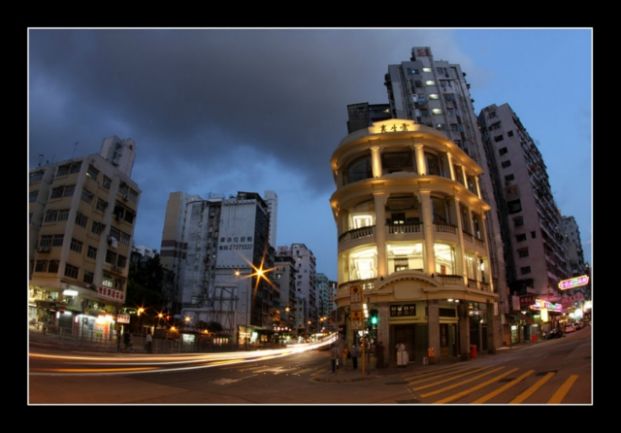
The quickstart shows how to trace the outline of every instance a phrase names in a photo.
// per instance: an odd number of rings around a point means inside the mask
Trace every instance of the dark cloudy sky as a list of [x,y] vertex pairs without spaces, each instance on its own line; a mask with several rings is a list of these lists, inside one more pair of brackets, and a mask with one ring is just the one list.
[[142,189],[134,243],[159,249],[167,196],[172,190],[198,194],[275,190],[279,197],[278,244],[305,242],[317,255],[317,271],[336,278],[336,231],[328,200],[334,188],[328,159],[346,133],[347,104],[362,102],[379,103],[388,102],[383,80],[388,65],[408,60],[412,46],[431,46],[435,58],[460,63],[468,78],[477,111],[489,104],[510,103],[540,148],[549,171],[552,189],[562,214],[576,216],[581,232],[587,261],[591,256],[591,32],[587,29],[458,30],[454,29],[195,29],[29,29],[29,165],[34,166],[41,160],[59,161],[75,155],[97,153],[103,138],[114,134],[137,141],[137,156],[132,177]]

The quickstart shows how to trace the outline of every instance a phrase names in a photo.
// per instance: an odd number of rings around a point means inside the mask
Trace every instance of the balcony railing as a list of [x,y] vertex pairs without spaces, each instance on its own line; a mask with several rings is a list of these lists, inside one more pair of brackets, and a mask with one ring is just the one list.
[[339,241],[346,240],[354,240],[374,236],[375,226],[367,226],[350,230],[344,233],[339,236]]
[[421,232],[422,228],[422,224],[388,224],[387,226],[389,234],[395,234],[416,233]]
[[487,282],[481,281],[480,283],[482,291],[483,290],[489,290],[490,288],[490,284]]
[[375,278],[371,278],[373,279],[364,279],[347,281],[339,284],[339,289],[345,287],[351,286],[353,285],[357,285],[361,286],[363,290],[372,290],[375,286]]
[[449,224],[434,224],[435,231],[438,232],[443,232],[455,234],[457,233],[457,227]]
[[472,288],[475,289],[477,288],[477,284],[476,280],[468,278],[468,288]]
[[462,230],[464,238],[465,239],[471,242],[475,241],[474,240],[474,238],[472,234],[464,230]]

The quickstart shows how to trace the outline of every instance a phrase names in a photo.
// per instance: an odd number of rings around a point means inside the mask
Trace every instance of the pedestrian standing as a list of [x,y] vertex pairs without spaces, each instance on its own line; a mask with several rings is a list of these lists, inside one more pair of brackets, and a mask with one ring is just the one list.
[[375,346],[376,364],[376,368],[383,368],[384,366],[384,349],[383,344],[379,341],[378,341]]
[[116,331],[116,336],[117,352],[120,352],[121,350],[121,329],[120,325],[118,325]]
[[146,350],[148,353],[152,353],[152,344],[153,346],[152,336],[150,332],[147,332],[146,338],[145,341],[145,346]]
[[131,335],[127,327],[124,330],[123,336],[125,351],[129,352],[131,345]]
[[357,370],[358,361],[359,349],[357,344],[354,344],[352,347],[350,354],[352,361],[353,369],[356,370]]
[[335,373],[337,365],[338,359],[340,355],[339,349],[335,342],[333,344],[331,350],[331,363],[332,373]]

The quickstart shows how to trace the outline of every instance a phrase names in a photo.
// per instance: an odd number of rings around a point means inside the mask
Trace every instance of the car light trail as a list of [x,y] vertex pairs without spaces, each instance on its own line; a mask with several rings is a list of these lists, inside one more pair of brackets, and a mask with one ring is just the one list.
[[[336,340],[336,335],[334,334],[319,342],[290,345],[282,349],[273,349],[252,351],[163,356],[135,355],[109,356],[102,357],[92,356],[58,355],[39,353],[30,353],[31,360],[56,361],[67,364],[82,364],[81,368],[54,368],[34,367],[30,369],[30,374],[35,375],[119,375],[172,372],[186,371],[220,366],[268,360],[288,356],[323,347],[330,344]],[[181,364],[186,364],[182,367],[176,367]],[[109,368],[103,368],[99,366],[106,366]]]

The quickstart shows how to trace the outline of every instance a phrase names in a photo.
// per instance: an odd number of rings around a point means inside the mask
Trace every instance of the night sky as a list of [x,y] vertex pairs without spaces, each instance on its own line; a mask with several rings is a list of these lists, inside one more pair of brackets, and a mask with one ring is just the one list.
[[477,112],[487,104],[509,102],[539,147],[548,168],[553,194],[562,214],[575,216],[580,228],[586,260],[591,261],[592,162],[591,123],[591,31],[587,29],[442,30],[396,29],[202,29],[190,30],[168,29],[29,29],[29,170],[38,164],[98,152],[103,138],[112,135],[136,140],[137,155],[132,176],[142,190],[135,232],[135,243],[159,250],[168,193],[179,191],[206,196],[210,192],[228,195],[241,191],[275,190],[279,197],[277,245],[303,242],[317,255],[317,271],[336,279],[336,230],[328,200],[335,188],[329,162],[332,153],[346,133],[347,105],[361,102],[388,103],[383,77],[389,65],[408,61],[412,46],[430,46],[436,59],[459,63],[467,75]]

